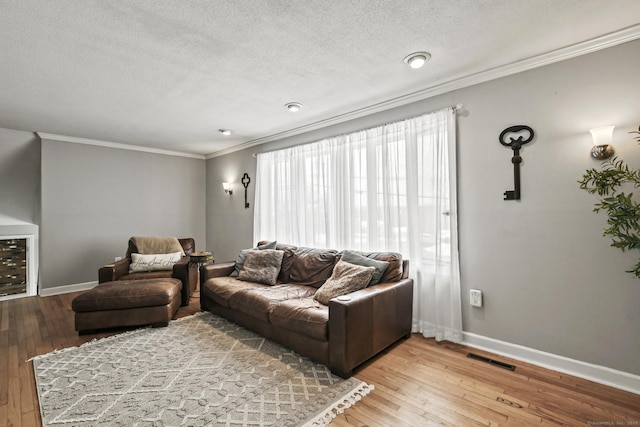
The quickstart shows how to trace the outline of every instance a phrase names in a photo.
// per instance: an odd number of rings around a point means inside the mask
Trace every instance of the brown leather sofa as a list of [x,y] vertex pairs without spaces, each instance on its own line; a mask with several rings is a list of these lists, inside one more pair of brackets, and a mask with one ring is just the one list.
[[201,280],[200,300],[202,309],[218,314],[329,367],[336,374],[344,378],[351,376],[353,369],[400,339],[410,335],[411,327],[413,291],[413,280],[408,278],[409,260],[403,260],[400,254],[387,252],[360,253],[365,256],[390,263],[379,283],[349,294],[350,299],[345,301],[333,297],[327,307],[312,298],[316,291],[331,275],[334,267],[341,257],[341,253],[335,250],[308,248],[279,244],[275,249],[285,251],[276,286],[272,286],[240,280],[229,276],[234,270],[235,262],[201,266]]
[[127,280],[135,280],[165,278],[174,278],[178,279],[182,282],[181,299],[181,306],[188,306],[190,297],[196,289],[198,282],[198,265],[195,263],[189,263],[190,259],[189,255],[195,250],[195,242],[193,238],[182,238],[178,239],[184,251],[185,255],[182,259],[173,266],[173,270],[163,271],[135,272],[129,274],[129,267],[131,263],[131,253],[139,253],[134,238],[130,238],[125,258],[112,264],[106,265],[100,268],[98,273],[99,279],[99,283]]

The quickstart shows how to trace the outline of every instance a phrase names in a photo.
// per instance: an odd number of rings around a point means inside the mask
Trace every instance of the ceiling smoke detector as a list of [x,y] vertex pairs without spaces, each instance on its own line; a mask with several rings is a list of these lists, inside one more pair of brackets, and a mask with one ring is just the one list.
[[231,134],[231,131],[227,129],[219,129],[219,132],[224,135],[227,136]]
[[411,68],[416,69],[421,68],[426,62],[430,60],[431,56],[428,52],[416,52],[412,53],[404,58],[404,62],[408,64]]
[[285,104],[285,106],[290,112],[295,112],[299,111],[302,107],[302,104],[301,104],[297,102],[292,102]]

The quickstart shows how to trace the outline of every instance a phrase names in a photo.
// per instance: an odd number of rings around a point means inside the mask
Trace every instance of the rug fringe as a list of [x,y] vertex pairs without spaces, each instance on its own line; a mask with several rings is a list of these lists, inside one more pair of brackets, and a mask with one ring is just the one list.
[[[112,340],[119,339],[123,337],[141,333],[154,329],[149,326],[145,326],[137,329],[102,338],[95,338],[78,346],[74,346],[61,349],[57,349],[45,354],[32,357],[26,360],[26,362],[31,362],[59,354],[64,353],[68,351],[86,347]],[[189,316],[182,317],[178,319],[171,320],[169,324],[176,323],[188,319],[201,316],[209,312],[201,311]]]
[[339,415],[362,399],[375,389],[374,385],[372,385],[362,382],[359,386],[341,398],[327,409],[303,425],[303,427],[326,427]]

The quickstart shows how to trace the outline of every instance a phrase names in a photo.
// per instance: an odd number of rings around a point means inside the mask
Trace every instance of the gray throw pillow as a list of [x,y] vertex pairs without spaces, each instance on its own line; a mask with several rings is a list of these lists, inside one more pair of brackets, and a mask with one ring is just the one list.
[[268,242],[253,248],[247,249],[242,250],[237,259],[235,263],[234,271],[229,275],[232,277],[237,277],[245,261],[246,256],[249,251],[255,250],[276,249],[277,241],[271,241],[273,242]]
[[238,275],[238,279],[246,281],[271,285],[275,285],[279,274],[284,252],[282,251],[268,249],[266,250],[252,250],[247,253],[242,267]]
[[353,264],[340,260],[334,268],[332,276],[315,292],[314,299],[323,304],[327,305],[332,298],[350,293],[365,288],[369,282],[375,270],[375,267],[365,267]]
[[346,262],[357,265],[368,267],[374,267],[375,271],[370,281],[367,286],[371,286],[377,284],[380,280],[389,265],[389,262],[385,261],[376,260],[371,258],[366,257],[353,251],[346,250],[342,252],[341,260]]

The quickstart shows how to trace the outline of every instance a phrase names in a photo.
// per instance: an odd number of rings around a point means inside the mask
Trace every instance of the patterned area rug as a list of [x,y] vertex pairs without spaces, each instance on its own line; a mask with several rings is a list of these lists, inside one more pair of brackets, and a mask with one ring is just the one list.
[[222,318],[207,312],[170,322],[167,328],[142,329],[87,343],[80,347],[61,350],[33,359],[42,419],[45,426],[64,424],[78,426],[108,425],[113,426],[284,426],[327,425],[334,417],[369,393],[373,387],[354,378],[344,380],[332,374],[329,369]]

